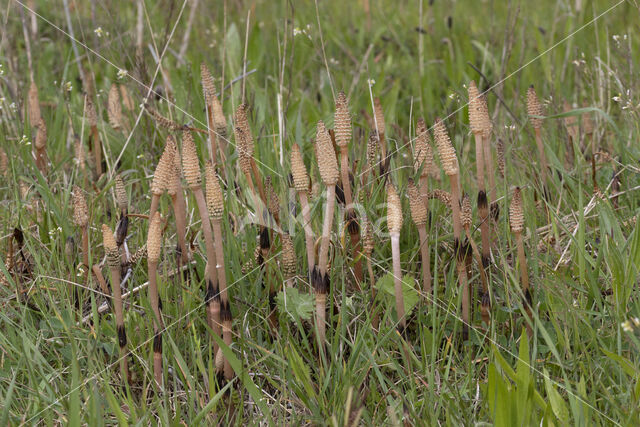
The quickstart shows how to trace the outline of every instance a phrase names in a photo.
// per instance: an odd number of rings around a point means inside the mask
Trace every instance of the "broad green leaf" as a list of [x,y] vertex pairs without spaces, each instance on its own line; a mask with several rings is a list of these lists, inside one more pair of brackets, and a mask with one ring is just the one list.
[[[407,314],[408,316],[419,301],[419,295],[414,286],[415,281],[411,275],[405,275],[402,279],[404,303],[406,316]],[[395,283],[393,273],[388,273],[377,280],[376,287],[383,296],[388,307],[395,307]]]
[[285,288],[277,294],[276,299],[279,312],[288,314],[295,320],[309,320],[313,314],[315,301],[314,296],[308,293],[300,293],[297,288]]

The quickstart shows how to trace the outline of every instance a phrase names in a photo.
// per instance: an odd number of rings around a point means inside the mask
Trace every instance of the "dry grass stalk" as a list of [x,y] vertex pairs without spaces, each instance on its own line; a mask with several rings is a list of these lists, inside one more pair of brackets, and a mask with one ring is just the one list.
[[334,116],[335,138],[336,143],[340,150],[340,169],[342,186],[345,198],[347,227],[350,235],[354,258],[357,258],[354,267],[354,273],[358,286],[363,279],[361,257],[360,230],[355,211],[353,207],[353,198],[350,179],[350,165],[348,155],[348,145],[352,138],[351,117],[348,108],[348,103],[344,92],[339,92],[336,102],[336,108]]
[[315,254],[314,243],[315,239],[311,225],[311,220],[310,207],[308,201],[308,194],[310,181],[298,144],[294,144],[291,151],[291,168],[295,188],[299,198],[302,212],[304,230],[309,274],[309,280],[311,280],[312,272],[315,266]]
[[434,134],[442,166],[446,174],[449,178],[451,187],[451,203],[455,254],[457,262],[458,277],[460,286],[463,292],[462,301],[463,339],[467,340],[470,315],[470,309],[466,268],[464,264],[464,253],[461,238],[462,227],[461,223],[460,204],[459,169],[458,162],[454,148],[451,143],[447,130],[440,118],[436,118],[434,126]]
[[402,227],[403,219],[401,203],[400,199],[394,186],[389,182],[387,185],[387,224],[391,240],[394,284],[396,307],[396,311],[398,319],[398,330],[401,334],[406,329],[406,323],[404,301],[402,286],[402,273],[400,261],[400,232]]
[[[509,210],[509,217],[511,229],[514,234],[516,240],[518,261],[520,269],[520,278],[523,295],[523,304],[526,313],[530,321],[533,321],[532,314],[532,293],[529,286],[529,279],[522,233],[524,230],[524,212],[521,191],[519,187],[516,187],[513,192],[512,199]],[[527,332],[530,337],[532,334],[531,327],[527,321]]]
[[113,303],[115,315],[118,340],[120,351],[119,355],[121,375],[125,381],[130,382],[130,378],[127,359],[128,354],[127,347],[127,340],[124,322],[122,296],[120,286],[121,279],[120,268],[120,257],[116,241],[110,228],[106,224],[102,224],[103,242],[111,275],[111,280],[113,295]]
[[[207,257],[206,284],[207,321],[214,334],[221,336],[222,330],[219,285],[218,281],[216,255],[212,231],[206,202],[203,190],[201,184],[201,173],[196,148],[191,134],[187,129],[183,134],[182,159],[183,173],[189,187],[194,194],[201,219]],[[214,355],[217,351],[218,345],[213,343]]]
[[157,270],[161,252],[163,223],[159,212],[156,212],[150,221],[147,238],[147,256],[149,288],[149,296],[150,304],[154,314],[153,364],[155,381],[158,386],[162,388],[163,382],[162,355],[162,332],[164,326],[160,310],[160,303],[157,282]]
[[377,330],[379,323],[379,318],[376,312],[375,301],[376,295],[375,278],[372,266],[371,258],[375,244],[373,226],[370,220],[366,216],[362,218],[363,226],[363,249],[364,255],[367,261],[367,268],[369,276],[371,295],[371,319],[372,327]]
[[[481,254],[471,234],[471,228],[472,218],[470,198],[466,195],[463,198],[461,214],[461,221],[467,240],[471,246],[474,255],[480,272],[481,286],[482,286],[480,295],[481,303],[481,315],[484,322],[488,325],[490,318],[490,299],[488,287],[488,281]],[[473,291],[469,294],[473,295]]]
[[37,125],[37,130],[35,142],[34,147],[34,155],[36,163],[37,168],[39,169],[43,176],[46,176],[48,168],[48,159],[46,151],[47,135],[47,128],[45,122],[41,119]]
[[431,294],[431,282],[430,259],[428,243],[428,237],[426,229],[428,218],[428,213],[422,198],[421,193],[412,180],[409,180],[408,191],[410,206],[411,217],[419,232],[422,269],[424,298],[428,301]]
[[94,158],[94,165],[97,178],[102,175],[102,148],[97,126],[98,120],[98,116],[95,105],[88,94],[85,98],[85,116],[90,127],[93,154]]
[[151,116],[160,127],[166,129],[170,131],[175,132],[182,130],[184,126],[162,115],[157,111],[145,103],[145,109]]
[[[212,164],[208,163],[206,167],[206,197],[207,207],[212,223],[214,238],[216,267],[219,286],[220,298],[220,316],[222,323],[222,328],[223,340],[227,346],[231,346],[232,340],[232,317],[227,287],[226,275],[224,259],[222,231],[222,218],[224,211],[224,198],[219,181]],[[229,360],[225,358],[224,363],[224,377],[227,381],[232,379],[234,375]]]
[[327,200],[325,209],[322,236],[317,269],[314,269],[312,281],[316,294],[316,326],[318,330],[318,337],[319,343],[323,346],[325,341],[326,333],[326,315],[325,311],[327,294],[330,284],[330,279],[327,273],[330,238],[333,220],[336,197],[335,195],[336,187],[339,177],[339,173],[336,156],[332,145],[331,138],[323,122],[319,121],[317,125],[316,140],[316,151],[319,171],[322,180],[327,189]]
[[189,260],[189,254],[186,242],[186,203],[182,189],[181,176],[181,160],[179,151],[176,149],[172,165],[172,173],[168,183],[167,191],[172,200],[172,206],[176,223],[176,231],[178,243],[178,261],[180,265],[186,265]]
[[544,115],[543,107],[538,98],[533,85],[528,88],[527,95],[527,111],[533,128],[534,128],[536,143],[540,160],[541,178],[543,186],[543,195],[546,197],[548,193],[547,172],[549,170],[541,134],[542,120],[540,117],[534,117]]

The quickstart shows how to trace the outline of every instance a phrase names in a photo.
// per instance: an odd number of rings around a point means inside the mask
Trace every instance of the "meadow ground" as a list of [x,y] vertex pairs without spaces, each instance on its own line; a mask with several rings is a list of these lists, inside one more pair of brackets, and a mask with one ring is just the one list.
[[[635,219],[640,198],[638,56],[640,5],[636,0],[444,1],[226,1],[171,0],[147,1],[7,0],[0,9],[0,149],[0,254],[0,424],[183,424],[372,425],[493,423],[499,425],[638,425],[640,421],[640,294],[638,283],[640,236]],[[166,220],[157,278],[163,320],[161,390],[154,381],[154,305],[148,297],[153,255],[125,265],[123,323],[127,333],[129,383],[122,376],[114,307],[108,242],[100,225],[115,229],[121,217],[114,176],[122,177],[128,214],[127,246],[132,253],[147,243],[152,178],[169,134],[185,156],[183,129],[168,129],[153,112],[192,129],[202,171],[210,153],[200,64],[211,70],[226,123],[219,127],[218,172],[225,200],[215,244],[223,242],[224,262],[216,269],[226,277],[232,318],[232,346],[212,337],[205,308],[205,265],[209,256],[196,196],[183,179],[190,264],[185,274],[177,274],[176,229],[171,197],[160,197],[158,209]],[[433,292],[422,290],[421,238],[410,214],[409,181],[420,182],[424,190],[451,189],[434,143],[435,167],[423,182],[415,166],[418,118],[430,129],[440,116],[458,156],[460,188],[472,199],[471,237],[482,247],[481,212],[476,207],[478,157],[468,115],[468,88],[472,80],[486,96],[493,127],[489,140],[495,186],[487,188],[493,208],[488,276],[491,322],[483,322],[478,298],[481,280],[478,262],[456,268],[451,209],[439,200],[429,200],[428,252]],[[353,122],[353,137],[347,147],[353,179],[351,189],[363,237],[365,215],[372,224],[370,256],[354,250],[343,204],[337,202],[330,237],[325,351],[319,351],[314,318],[314,292],[309,281],[304,229],[291,171],[290,153],[297,142],[314,185],[309,194],[311,225],[319,251],[327,194],[315,160],[332,149],[314,151],[318,120],[333,128],[335,101],[344,90]],[[532,303],[529,317],[513,219],[509,217],[515,187],[521,188],[524,222],[521,234]],[[399,252],[393,254],[387,223],[389,181],[397,188],[404,218],[399,228]],[[251,157],[236,148],[243,136],[235,111],[245,102],[255,151]],[[258,191],[250,191],[249,176],[259,180],[278,199],[265,217]],[[472,287],[468,339],[464,339],[462,278]],[[527,115],[527,89],[533,84],[542,105],[542,115]],[[396,288],[403,294],[407,328],[401,333],[397,329]],[[385,175],[379,173],[384,157],[366,147],[373,128],[380,136],[369,148],[384,148],[390,161]],[[225,359],[235,372],[230,382],[215,374]],[[538,122],[548,168],[543,168],[535,137]],[[77,213],[78,193],[87,200],[87,219]],[[95,141],[101,140],[102,174],[97,173]],[[369,261],[378,296],[372,305]],[[365,276],[360,284],[355,280],[359,259]],[[82,221],[86,220],[87,251],[83,251]],[[374,98],[379,98],[383,116],[374,114]],[[102,285],[85,261],[105,278]],[[121,99],[109,103],[113,86]],[[244,166],[253,157],[257,173]],[[293,258],[283,231],[291,235]]]

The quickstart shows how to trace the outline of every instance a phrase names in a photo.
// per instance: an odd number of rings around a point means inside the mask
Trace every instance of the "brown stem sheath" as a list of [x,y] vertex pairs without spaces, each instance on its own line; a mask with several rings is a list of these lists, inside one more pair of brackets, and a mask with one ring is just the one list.
[[113,296],[114,309],[116,321],[116,326],[118,337],[120,352],[119,354],[121,375],[125,381],[130,382],[130,378],[127,358],[128,354],[125,328],[124,323],[122,296],[120,287],[121,277],[119,268],[110,267]]
[[315,252],[314,243],[315,239],[313,233],[311,225],[311,215],[306,192],[300,191],[298,194],[300,201],[302,211],[303,221],[303,226],[305,234],[306,250],[307,253],[308,267],[310,273],[315,265]]

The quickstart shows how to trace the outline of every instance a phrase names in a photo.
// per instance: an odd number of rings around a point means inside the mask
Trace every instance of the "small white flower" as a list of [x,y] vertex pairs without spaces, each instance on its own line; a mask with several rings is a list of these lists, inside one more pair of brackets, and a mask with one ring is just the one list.
[[368,79],[367,82],[369,85],[370,86],[372,86],[377,82],[373,79]]
[[613,101],[618,103],[621,102],[621,97],[619,96],[614,96],[612,99]]
[[298,35],[302,34],[302,30],[298,27],[296,27],[293,29],[293,33],[294,37]]
[[123,69],[119,69],[117,73],[117,77],[118,79],[122,79],[126,77],[128,73],[127,70]]
[[65,89],[67,92],[71,92],[73,88],[72,83],[69,81],[65,83]]
[[14,102],[9,105],[10,110],[15,113],[17,111],[17,107],[15,102]]
[[99,28],[94,29],[94,32],[98,38],[102,37],[103,33],[103,31],[101,27],[97,27]]
[[625,320],[627,321],[621,323],[622,329],[626,332],[631,332],[633,331],[633,327],[630,321],[629,320]]
[[634,324],[636,327],[640,327],[640,318],[636,317],[635,317],[631,319]]

